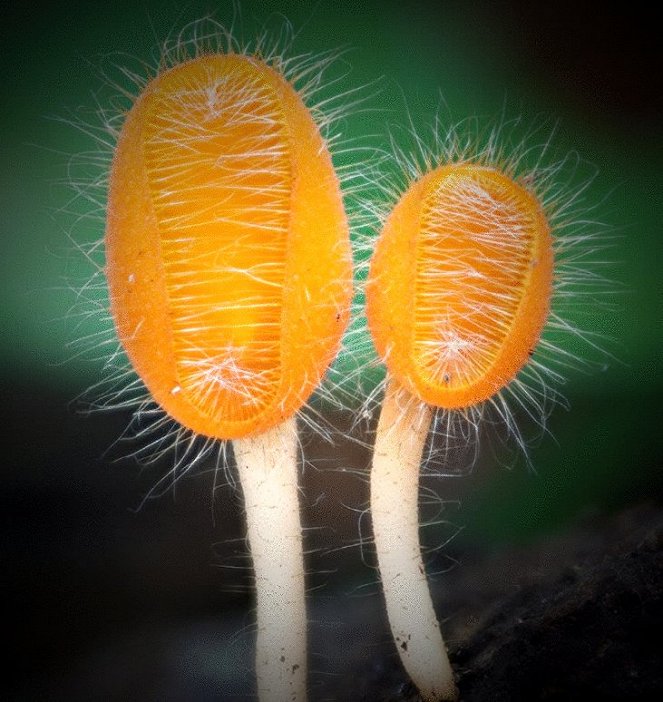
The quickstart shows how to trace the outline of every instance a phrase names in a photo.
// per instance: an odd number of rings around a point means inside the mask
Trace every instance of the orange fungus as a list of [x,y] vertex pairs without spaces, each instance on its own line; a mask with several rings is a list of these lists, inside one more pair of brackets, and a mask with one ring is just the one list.
[[525,187],[495,168],[468,163],[439,166],[412,183],[388,217],[372,259],[366,295],[368,323],[377,348],[393,378],[427,404],[448,409],[466,408],[493,396],[517,375],[536,345],[549,312],[553,271],[553,255],[550,229],[539,200]]
[[122,346],[155,401],[173,418],[196,433],[219,439],[233,439],[265,431],[295,413],[313,392],[334,356],[348,320],[351,291],[351,258],[347,223],[339,187],[328,150],[311,115],[293,86],[277,71],[254,56],[203,55],[162,72],[146,86],[127,115],[114,155],[109,186],[106,238],[107,273],[112,313]]

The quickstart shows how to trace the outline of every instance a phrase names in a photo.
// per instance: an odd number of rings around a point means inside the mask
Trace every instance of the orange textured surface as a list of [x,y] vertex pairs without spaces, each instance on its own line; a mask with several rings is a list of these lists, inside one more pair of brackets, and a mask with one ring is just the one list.
[[438,167],[412,184],[394,208],[385,225],[372,260],[366,295],[368,323],[377,348],[392,376],[415,395],[431,405],[451,409],[466,408],[491,397],[512,380],[528,360],[539,339],[549,312],[553,273],[553,251],[549,226],[538,200],[529,190],[494,168],[471,164],[455,164]]
[[349,316],[352,280],[349,234],[339,187],[328,150],[310,113],[292,86],[277,72],[256,58],[237,55],[208,55],[193,59],[160,74],[146,86],[127,116],[114,156],[109,191],[106,236],[107,273],[112,311],[118,335],[134,367],[157,403],[173,418],[196,433],[219,439],[232,439],[264,431],[294,414],[314,391],[336,353]]

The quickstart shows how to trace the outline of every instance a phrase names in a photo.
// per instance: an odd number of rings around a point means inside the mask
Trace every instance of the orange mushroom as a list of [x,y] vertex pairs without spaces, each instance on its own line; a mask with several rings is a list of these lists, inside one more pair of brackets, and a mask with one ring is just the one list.
[[457,699],[453,674],[430,597],[419,546],[418,485],[420,464],[434,409],[465,410],[487,400],[504,388],[527,362],[538,341],[549,312],[553,277],[553,250],[549,224],[538,199],[520,183],[494,167],[462,161],[432,169],[412,182],[388,216],[375,250],[366,287],[367,319],[376,347],[387,368],[389,377],[376,435],[371,481],[371,510],[378,561],[392,633],[404,666],[426,702]]
[[107,208],[106,265],[112,316],[123,348],[155,402],[173,419],[193,433],[218,440],[232,440],[244,496],[257,592],[257,628],[256,663],[259,699],[303,701],[306,696],[306,620],[304,571],[298,499],[296,414],[316,388],[337,351],[349,317],[352,277],[349,235],[339,184],[327,146],[311,113],[292,84],[276,68],[254,55],[201,54],[161,72],[144,87],[126,117],[113,158]]

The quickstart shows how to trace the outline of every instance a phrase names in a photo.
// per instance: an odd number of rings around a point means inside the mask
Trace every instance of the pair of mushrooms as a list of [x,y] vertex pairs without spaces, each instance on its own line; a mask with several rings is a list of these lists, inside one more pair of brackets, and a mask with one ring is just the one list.
[[[244,496],[257,593],[256,667],[261,702],[305,699],[307,670],[305,584],[298,499],[296,414],[318,385],[336,353],[349,319],[353,285],[351,246],[339,182],[318,126],[297,90],[276,65],[253,55],[202,53],[162,71],[146,85],[127,114],[114,153],[109,186],[105,248],[111,310],[118,336],[133,366],[157,404],[176,422],[198,435],[232,443]],[[425,700],[454,700],[458,694],[428,590],[418,538],[418,478],[422,452],[435,407],[461,411],[490,399],[516,376],[537,343],[550,307],[553,259],[549,227],[540,202],[528,189],[490,163],[439,163],[411,183],[393,209],[376,244],[366,288],[366,313],[374,343],[389,372],[376,438],[370,488],[374,537],[389,619],[402,663]]]

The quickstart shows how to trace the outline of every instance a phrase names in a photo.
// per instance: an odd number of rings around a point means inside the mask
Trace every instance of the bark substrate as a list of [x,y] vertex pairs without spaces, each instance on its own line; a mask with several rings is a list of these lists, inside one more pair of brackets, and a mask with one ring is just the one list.
[[[443,625],[463,702],[606,700],[663,700],[663,638],[660,628],[663,623],[663,510],[646,506],[626,511],[602,523],[585,526],[557,538],[462,565],[437,580],[445,581],[434,592],[438,612],[454,613]],[[350,675],[347,689],[337,691],[337,699],[388,702],[415,702],[419,696],[405,678],[396,659],[379,652]]]

